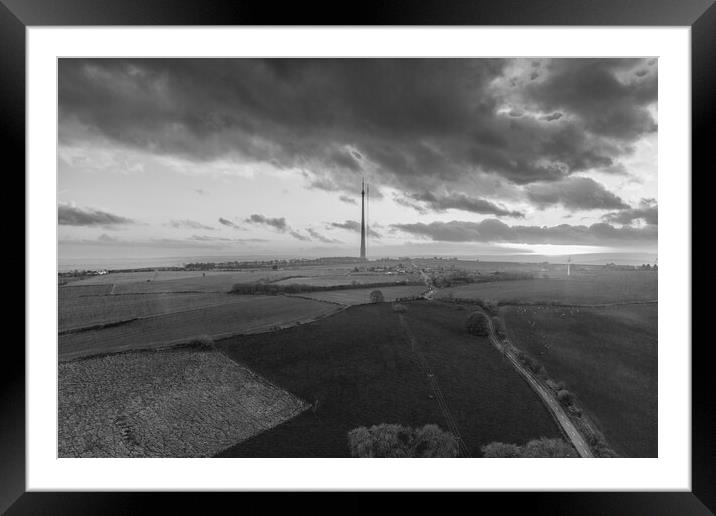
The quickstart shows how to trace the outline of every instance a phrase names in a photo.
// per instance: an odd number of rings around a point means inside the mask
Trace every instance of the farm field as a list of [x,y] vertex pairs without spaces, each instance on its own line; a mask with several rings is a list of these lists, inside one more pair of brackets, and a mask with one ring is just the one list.
[[329,291],[310,292],[298,294],[295,296],[348,305],[354,305],[370,303],[370,293],[376,290],[380,290],[383,294],[386,302],[390,302],[400,298],[418,296],[426,290],[425,286],[415,285],[417,286],[404,286],[352,289]]
[[545,366],[550,377],[566,384],[566,388],[574,393],[618,454],[630,457],[656,457],[658,453],[657,412],[658,403],[657,376],[657,318],[658,306],[654,304],[635,304],[601,308],[575,308],[532,306],[508,306],[501,308],[510,338],[514,345],[528,353]]
[[102,275],[97,275],[71,282],[69,286],[95,285],[118,284],[152,281],[164,281],[197,277],[202,277],[202,271],[149,271],[127,272],[113,272]]
[[637,271],[606,271],[596,274],[556,278],[485,282],[440,289],[435,297],[440,298],[452,296],[456,298],[489,300],[501,302],[518,303],[600,304],[633,301],[649,301],[658,299],[658,290],[657,273]]
[[229,334],[260,331],[308,320],[328,314],[338,308],[334,305],[318,301],[282,296],[231,296],[234,301],[226,304],[200,309],[142,319],[111,327],[59,335],[59,356],[61,360],[101,353],[165,346],[174,343],[188,340],[204,335],[213,336],[225,336]]
[[390,276],[373,274],[369,275],[363,274],[350,275],[352,268],[307,266],[277,269],[251,269],[228,271],[160,271],[114,272],[69,282],[65,288],[86,287],[92,285],[116,285],[115,293],[131,293],[191,290],[205,290],[228,291],[234,283],[248,283],[260,281],[278,282],[285,278],[287,282],[292,282],[292,278],[301,278],[301,281],[312,281],[316,278],[324,277],[339,280],[339,285],[346,278],[356,278],[376,276],[383,279]]
[[109,295],[114,285],[108,284],[90,284],[92,285],[62,286],[58,287],[58,301],[61,305],[62,301],[73,299],[80,297]]
[[316,286],[321,286],[357,285],[377,283],[415,281],[420,281],[420,277],[413,274],[390,275],[384,274],[344,274],[342,275],[306,276],[298,276],[276,281],[275,284],[281,285],[296,284]]
[[159,352],[135,352],[59,363],[58,418],[58,457],[206,457],[294,416],[308,407],[303,401],[271,384],[214,350],[171,350]]
[[206,276],[195,276],[157,281],[148,281],[117,284],[115,293],[146,293],[169,292],[208,292],[227,293],[235,283],[251,283],[261,281],[269,281],[289,275],[281,270],[281,275],[275,271],[240,271],[207,273]]
[[181,311],[202,309],[223,304],[227,304],[244,301],[230,294],[210,293],[162,293],[158,294],[91,295],[87,296],[79,296],[63,299],[58,303],[58,331],[64,331],[84,327],[123,321],[130,319],[167,314]]
[[[297,417],[221,452],[220,457],[348,457],[347,432],[355,427],[383,423],[397,423],[414,426],[432,423],[447,429],[445,417],[432,393],[429,381],[396,313],[388,303],[355,306],[319,321],[271,333],[232,337],[217,342],[216,347],[236,361],[315,406],[316,410],[308,410]],[[480,456],[479,447],[492,441],[524,443],[533,438],[559,436],[559,430],[538,398],[487,339],[469,336],[464,329],[466,312],[455,307],[425,302],[410,302],[403,317],[417,339],[417,344],[435,374],[463,439],[474,456]]]

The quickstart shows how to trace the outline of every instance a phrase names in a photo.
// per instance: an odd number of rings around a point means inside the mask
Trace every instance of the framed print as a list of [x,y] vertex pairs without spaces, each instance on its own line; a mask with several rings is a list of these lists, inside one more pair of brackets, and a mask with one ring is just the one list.
[[714,510],[712,384],[704,345],[692,337],[692,169],[706,167],[708,122],[713,119],[715,9],[710,2],[565,2],[420,4],[366,4],[346,18],[311,7],[270,9],[251,2],[172,2],[170,7],[129,2],[2,2],[3,108],[9,155],[25,170],[26,285],[25,354],[3,380],[3,508],[10,514],[34,512],[73,513],[90,503],[93,512],[143,506],[145,498],[128,494],[89,494],[93,491],[398,491],[531,492],[502,503],[524,503],[537,512],[707,514]]

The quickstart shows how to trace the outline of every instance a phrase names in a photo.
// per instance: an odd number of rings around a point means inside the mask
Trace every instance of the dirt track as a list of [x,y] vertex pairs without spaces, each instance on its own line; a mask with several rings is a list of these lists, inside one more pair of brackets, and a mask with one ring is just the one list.
[[569,440],[582,458],[592,458],[593,455],[589,446],[584,438],[572,422],[561,405],[550,390],[546,387],[519,361],[510,347],[502,344],[496,336],[492,319],[485,313],[489,325],[490,335],[490,340],[494,346],[504,354],[510,361],[518,372],[538,395],[552,415],[564,434]]
[[[594,457],[585,439],[572,422],[558,401],[549,389],[543,385],[536,377],[519,362],[510,347],[505,347],[496,336],[492,319],[489,315],[485,314],[489,327],[490,333],[489,338],[494,347],[505,355],[517,371],[527,382],[542,401],[559,426],[564,435],[568,438],[581,457],[590,458]],[[438,289],[434,287],[433,283],[430,278],[423,270],[419,271],[429,290],[424,296],[426,300],[432,300]]]

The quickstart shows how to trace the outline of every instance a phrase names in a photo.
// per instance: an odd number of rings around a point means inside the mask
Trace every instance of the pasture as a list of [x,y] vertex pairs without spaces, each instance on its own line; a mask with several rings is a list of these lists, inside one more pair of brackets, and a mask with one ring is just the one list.
[[382,291],[385,302],[392,302],[399,298],[411,297],[418,296],[426,290],[425,286],[416,285],[412,286],[403,286],[368,288],[361,288],[341,290],[324,291],[301,293],[296,296],[345,305],[354,305],[370,303],[370,293],[376,290]]
[[480,447],[493,441],[524,443],[534,438],[559,436],[559,430],[538,398],[487,339],[468,335],[464,328],[466,312],[459,307],[418,301],[407,303],[407,312],[402,314],[417,342],[414,349],[398,316],[388,303],[354,306],[325,319],[271,333],[232,337],[217,342],[215,346],[234,360],[314,405],[299,416],[223,451],[219,456],[238,457],[349,457],[347,432],[353,428],[383,423],[397,423],[415,427],[432,424],[447,428],[445,415],[435,398],[421,360],[426,361],[433,372],[463,439],[474,456],[480,456]]
[[310,320],[326,315],[337,309],[336,305],[313,300],[280,296],[231,296],[233,302],[175,313],[170,313],[95,330],[59,335],[59,358],[63,360],[96,354],[139,349],[161,347],[188,340],[204,335],[219,337],[234,334],[269,330],[274,328]]
[[[173,292],[228,292],[235,283],[245,283],[264,282],[284,284],[289,283],[298,283],[324,286],[329,285],[349,285],[353,282],[360,283],[369,283],[390,280],[393,276],[368,273],[352,273],[352,268],[306,266],[304,267],[288,267],[275,270],[263,268],[226,271],[161,271],[115,272],[74,281],[59,289],[64,289],[97,286],[109,286],[113,293],[122,294]],[[406,275],[402,275],[399,279],[406,279]]]
[[170,350],[161,352],[136,352],[59,363],[58,406],[58,457],[206,457],[294,416],[307,408],[303,401],[269,383],[214,350]]
[[60,332],[84,327],[125,321],[130,319],[161,315],[189,310],[201,309],[242,301],[231,295],[218,293],[161,293],[159,294],[86,295],[63,298],[58,304],[58,328]]
[[438,291],[436,298],[453,297],[463,299],[480,299],[484,301],[494,301],[506,304],[532,303],[557,304],[600,304],[636,301],[649,301],[658,299],[658,276],[656,272],[634,271],[602,271],[594,274],[577,275],[561,278],[540,278],[521,280],[485,282],[445,288]]
[[109,295],[112,290],[113,286],[112,284],[92,284],[88,285],[68,286],[62,286],[58,287],[58,302],[61,304],[66,301],[81,297]]
[[175,278],[164,280],[139,281],[117,284],[114,293],[147,293],[170,292],[210,292],[223,293],[228,292],[235,283],[250,283],[262,281],[271,281],[289,274],[279,271],[260,270],[262,271],[244,271],[208,272],[204,275],[194,275],[181,278]]
[[356,286],[377,283],[394,282],[420,281],[420,277],[416,275],[412,274],[391,275],[374,273],[372,274],[361,273],[363,274],[351,273],[353,274],[310,276],[296,276],[274,282],[279,285],[297,284],[314,286],[318,287],[347,286],[351,285]]
[[526,352],[545,366],[550,377],[566,384],[566,388],[576,394],[583,407],[605,436],[608,442],[620,455],[630,457],[656,457],[658,453],[657,412],[658,403],[657,376],[657,318],[658,306],[653,303],[599,308],[528,306],[509,306],[501,308],[509,336],[514,345]]

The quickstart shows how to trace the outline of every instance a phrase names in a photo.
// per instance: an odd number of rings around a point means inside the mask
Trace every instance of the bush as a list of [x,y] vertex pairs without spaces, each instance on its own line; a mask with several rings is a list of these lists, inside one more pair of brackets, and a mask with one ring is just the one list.
[[457,441],[452,434],[443,431],[436,425],[427,425],[415,431],[415,438],[413,442],[413,457],[430,457],[434,458],[445,457],[456,457],[458,453],[458,445]]
[[551,379],[546,381],[547,386],[554,391],[557,392],[563,389],[564,389],[564,383],[562,382],[557,382]]
[[404,305],[399,303],[395,303],[392,307],[393,312],[400,313],[404,313],[407,311],[407,307]]
[[206,335],[202,335],[192,339],[188,341],[187,346],[193,348],[204,350],[214,349],[214,341],[210,336]]
[[450,433],[442,431],[437,425],[429,425],[416,429],[395,424],[379,424],[369,428],[360,427],[348,432],[348,438],[351,457],[392,457],[396,458],[417,457],[456,457],[458,452],[457,440]]
[[562,389],[557,392],[557,399],[562,405],[566,407],[572,405],[574,402],[574,395],[569,391],[565,389]]
[[483,306],[487,312],[491,315],[495,316],[499,314],[499,307],[497,302],[493,300],[485,300]]
[[469,314],[466,323],[466,327],[468,332],[473,335],[481,336],[485,336],[489,335],[489,326],[488,322],[487,317],[483,312],[476,311]]
[[495,329],[495,334],[502,339],[507,338],[507,333],[505,324],[502,319],[498,317],[493,317],[493,325]]
[[575,449],[569,444],[561,439],[555,439],[542,438],[528,442],[525,446],[520,446],[513,444],[494,442],[482,447],[483,456],[487,458],[574,458],[578,457]]
[[523,354],[520,358],[521,362],[531,371],[536,374],[539,371],[540,365],[536,360],[529,355]]
[[384,298],[383,293],[379,290],[375,290],[371,292],[370,292],[369,296],[371,304],[372,303],[379,303],[384,302]]
[[572,446],[561,439],[554,439],[543,438],[531,441],[523,448],[522,457],[529,458],[577,458],[578,455]]
[[484,457],[489,458],[517,458],[521,457],[521,447],[514,444],[503,443],[497,442],[493,442],[481,448]]

